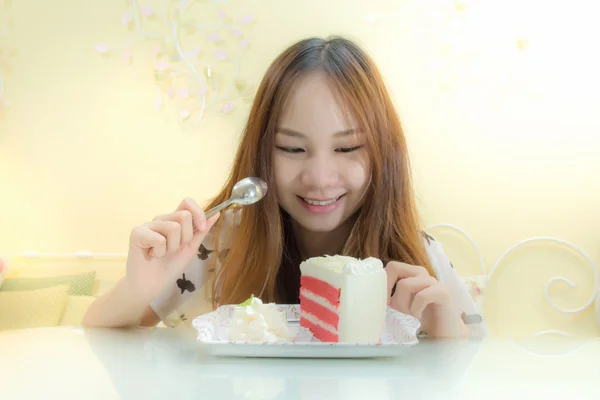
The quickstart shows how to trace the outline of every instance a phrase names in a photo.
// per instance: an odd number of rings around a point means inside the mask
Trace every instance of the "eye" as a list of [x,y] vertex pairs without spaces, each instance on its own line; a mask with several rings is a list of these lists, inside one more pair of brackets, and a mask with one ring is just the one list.
[[304,152],[304,149],[300,148],[278,146],[277,146],[276,147],[276,148],[282,151],[289,153],[299,153]]
[[347,153],[355,151],[360,149],[364,146],[356,146],[352,147],[340,148],[336,149],[336,152]]

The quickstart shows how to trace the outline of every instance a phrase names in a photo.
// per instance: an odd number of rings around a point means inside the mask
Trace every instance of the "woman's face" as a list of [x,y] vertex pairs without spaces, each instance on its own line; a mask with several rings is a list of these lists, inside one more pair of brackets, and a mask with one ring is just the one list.
[[357,211],[362,204],[370,179],[370,164],[363,133],[359,131],[354,123],[345,119],[342,107],[338,102],[324,74],[314,72],[303,77],[294,85],[284,108],[275,136],[274,160],[276,192],[280,205],[306,230],[314,232],[330,232],[342,224]]

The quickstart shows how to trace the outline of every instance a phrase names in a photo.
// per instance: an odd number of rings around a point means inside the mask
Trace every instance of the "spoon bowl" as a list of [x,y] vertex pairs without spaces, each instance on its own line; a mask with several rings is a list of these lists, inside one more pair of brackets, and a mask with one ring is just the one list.
[[268,189],[265,181],[256,177],[248,177],[241,180],[234,185],[229,199],[213,208],[209,210],[205,213],[207,219],[209,218],[218,212],[228,207],[233,204],[244,206],[253,204],[261,200],[265,195]]
[[259,178],[249,177],[241,180],[234,185],[231,196],[229,200],[233,203],[244,205],[248,205],[253,204],[261,200],[265,195],[267,191],[267,185],[265,181]]

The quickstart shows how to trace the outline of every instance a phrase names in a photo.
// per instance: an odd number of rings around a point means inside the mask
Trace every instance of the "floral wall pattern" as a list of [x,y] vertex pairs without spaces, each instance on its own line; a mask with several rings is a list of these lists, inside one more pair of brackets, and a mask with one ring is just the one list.
[[221,0],[212,0],[205,4],[199,5],[189,0],[170,1],[164,0],[158,9],[137,0],[132,0],[119,17],[122,26],[131,32],[131,38],[120,44],[96,43],[95,50],[105,57],[119,52],[123,63],[130,65],[134,63],[134,57],[144,51],[139,42],[148,41],[152,43],[150,50],[154,64],[147,66],[153,70],[157,93],[153,101],[156,110],[164,109],[168,101],[177,100],[177,115],[182,120],[190,120],[199,125],[208,110],[213,109],[224,114],[233,113],[238,102],[246,100],[251,94],[250,88],[241,72],[242,59],[250,44],[244,33],[254,22],[254,16],[234,6],[237,1]]

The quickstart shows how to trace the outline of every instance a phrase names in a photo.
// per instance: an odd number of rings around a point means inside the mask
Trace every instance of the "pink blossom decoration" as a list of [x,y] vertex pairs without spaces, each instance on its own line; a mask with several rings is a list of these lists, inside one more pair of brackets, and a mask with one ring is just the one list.
[[156,45],[154,48],[153,46],[152,53],[155,57],[156,56],[160,55],[162,52],[162,46],[160,45]]
[[249,41],[245,38],[240,41],[240,46],[241,48],[245,48],[249,45]]
[[221,41],[221,36],[217,33],[210,33],[212,34],[208,35],[208,40],[214,43]]
[[236,28],[231,31],[231,34],[236,37],[238,37],[242,36],[242,31]]
[[141,6],[140,11],[141,9],[142,14],[147,17],[151,16],[155,13],[154,12],[150,6]]
[[159,95],[155,100],[154,105],[157,110],[161,110],[163,105],[163,101],[161,97]]
[[250,24],[253,20],[254,19],[252,15],[244,15],[243,17],[242,15],[240,22],[242,25],[246,25]]
[[217,49],[215,52],[215,57],[220,60],[225,60],[229,57],[228,56],[225,50],[221,49]]
[[108,46],[104,43],[98,43],[95,45],[95,49],[98,53],[103,54],[107,53],[108,51]]
[[185,109],[187,110],[184,110],[180,111],[179,116],[181,120],[185,120],[190,117],[191,114],[189,110]]
[[190,51],[190,55],[193,57],[198,57],[201,51],[201,49],[198,45],[197,47]]
[[217,15],[218,15],[218,18],[223,20],[224,19],[226,18],[226,15],[224,11],[220,10]]
[[163,71],[169,68],[169,65],[167,61],[159,61],[161,62],[157,63],[157,69],[161,71]]
[[232,112],[235,108],[235,105],[232,103],[227,103],[223,105],[222,110],[223,113],[228,114]]
[[178,90],[177,94],[179,98],[184,99],[188,99],[190,94],[188,89],[186,88],[182,88]]
[[132,18],[131,14],[128,13],[124,13],[121,18],[121,22],[123,26],[127,26],[131,23],[132,19]]

